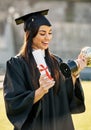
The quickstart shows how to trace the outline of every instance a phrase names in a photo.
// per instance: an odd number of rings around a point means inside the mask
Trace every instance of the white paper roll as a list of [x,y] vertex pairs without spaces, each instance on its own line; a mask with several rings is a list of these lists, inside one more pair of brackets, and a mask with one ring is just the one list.
[[32,53],[37,64],[37,66],[41,74],[42,75],[46,74],[51,80],[51,76],[46,63],[44,57],[44,52],[42,50],[38,49],[39,50],[34,50]]

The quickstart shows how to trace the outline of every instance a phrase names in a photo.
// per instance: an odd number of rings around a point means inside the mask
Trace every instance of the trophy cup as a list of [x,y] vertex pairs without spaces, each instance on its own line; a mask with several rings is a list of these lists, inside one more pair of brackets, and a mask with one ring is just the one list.
[[[78,71],[78,65],[77,60],[69,60],[68,63],[61,63],[60,65],[60,69],[64,76],[67,78],[71,76],[71,73],[73,73],[77,71]],[[87,66],[91,66],[91,47],[84,47],[84,49],[83,47],[80,53],[80,55],[86,56],[85,57],[87,62]]]

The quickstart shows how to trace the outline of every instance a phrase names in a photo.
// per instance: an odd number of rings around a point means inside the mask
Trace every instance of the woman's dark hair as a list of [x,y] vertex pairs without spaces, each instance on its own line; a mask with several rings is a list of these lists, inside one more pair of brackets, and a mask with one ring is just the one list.
[[[20,55],[22,55],[25,59],[30,69],[29,69],[32,76],[31,75],[32,83],[35,89],[37,89],[39,87],[38,80],[36,77],[35,69],[34,69],[35,67],[34,66],[38,67],[37,66],[35,63],[32,53],[32,40],[37,34],[40,26],[44,25],[51,26],[50,22],[48,21],[46,17],[42,15],[37,15],[39,16],[32,16],[32,18],[30,18],[25,22],[24,27],[25,33],[25,37],[24,41],[25,40],[21,50],[20,51]],[[49,50],[47,48],[45,51],[45,59],[51,72],[52,76],[56,82],[56,83],[54,87],[54,92],[55,94],[58,90],[59,82],[59,77],[60,75],[58,69],[58,65],[56,60],[54,56],[50,54]]]

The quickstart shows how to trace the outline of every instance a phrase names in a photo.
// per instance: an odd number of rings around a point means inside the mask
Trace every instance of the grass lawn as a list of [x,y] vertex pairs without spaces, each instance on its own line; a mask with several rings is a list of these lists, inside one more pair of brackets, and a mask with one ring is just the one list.
[[91,130],[91,81],[87,82],[82,82],[83,87],[84,91],[85,98],[86,110],[85,112],[81,114],[77,114],[73,115],[73,119],[75,127],[76,130]]
[[13,126],[11,124],[8,120],[6,116],[5,109],[4,105],[3,94],[2,90],[0,90],[0,130],[13,130]]
[[[86,112],[82,113],[83,114],[78,114],[72,115],[75,127],[75,130],[91,130],[91,81],[87,82],[83,81],[85,82],[82,82],[83,87],[85,96],[86,108]],[[13,130],[13,126],[11,124],[8,120],[5,113],[4,103],[3,98],[3,93],[1,89],[0,92],[0,130]]]

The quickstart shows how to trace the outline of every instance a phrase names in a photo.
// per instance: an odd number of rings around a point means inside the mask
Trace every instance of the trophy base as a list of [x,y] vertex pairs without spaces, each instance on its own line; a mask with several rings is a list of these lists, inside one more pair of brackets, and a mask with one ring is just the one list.
[[64,76],[67,78],[71,77],[71,73],[73,73],[77,71],[78,69],[77,65],[75,61],[70,61],[66,64],[67,63],[61,63],[60,65],[60,69]]
[[69,67],[66,63],[61,63],[60,68],[61,71],[63,75],[67,78],[69,78],[71,75],[71,71]]

